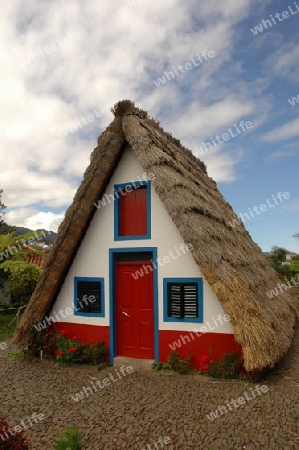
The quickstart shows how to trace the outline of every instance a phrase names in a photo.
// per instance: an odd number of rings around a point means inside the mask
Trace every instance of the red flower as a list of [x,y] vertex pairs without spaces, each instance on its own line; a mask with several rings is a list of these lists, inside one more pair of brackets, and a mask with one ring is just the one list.
[[72,336],[74,337],[71,339],[76,340],[78,339],[77,336]]
[[71,346],[70,348],[70,352],[75,352],[76,351],[76,347],[75,346]]
[[66,331],[65,329],[61,331],[61,335],[66,335],[67,333],[67,329]]
[[64,353],[64,351],[63,350],[59,350],[58,353],[61,357]]
[[214,362],[208,355],[203,355],[199,358],[199,362],[200,370],[203,371],[208,371],[211,364],[215,363]]

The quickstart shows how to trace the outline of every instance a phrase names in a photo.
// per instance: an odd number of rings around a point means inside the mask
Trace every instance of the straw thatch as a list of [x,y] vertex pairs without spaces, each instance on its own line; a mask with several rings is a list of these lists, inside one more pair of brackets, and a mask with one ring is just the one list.
[[292,341],[296,310],[289,292],[284,292],[271,299],[265,294],[270,290],[274,289],[279,282],[274,270],[270,268],[259,247],[254,243],[242,224],[232,227],[229,222],[237,218],[229,204],[224,200],[215,183],[207,174],[205,165],[175,139],[167,133],[145,112],[136,108],[132,102],[126,100],[118,103],[112,110],[116,118],[99,137],[98,144],[91,156],[91,162],[85,173],[84,178],[60,227],[56,241],[47,259],[44,271],[13,337],[15,343],[26,345],[30,327],[49,313],[96,210],[94,203],[101,198],[126,146],[130,145],[143,169],[155,175],[154,186],[157,193],[185,242],[193,245],[192,255],[196,263],[222,305],[225,312],[230,316],[236,341],[240,344],[243,350],[245,366],[247,370],[257,370],[273,366],[288,350]]

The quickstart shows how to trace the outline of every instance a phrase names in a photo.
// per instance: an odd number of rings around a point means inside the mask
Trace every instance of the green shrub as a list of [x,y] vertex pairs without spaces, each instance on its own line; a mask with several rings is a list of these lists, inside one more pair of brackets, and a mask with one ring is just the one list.
[[7,357],[8,360],[19,361],[25,361],[26,359],[26,354],[25,356],[24,352],[15,352],[17,353],[8,354]]
[[104,342],[99,342],[93,346],[89,343],[83,343],[78,345],[76,350],[72,356],[72,362],[79,364],[92,364],[97,365],[105,362],[106,360],[108,350]]
[[168,357],[168,362],[172,370],[182,375],[187,374],[191,372],[191,364],[192,356],[188,356],[187,358],[183,359],[180,358],[180,356],[177,351],[171,351]]
[[172,370],[169,364],[164,362],[154,362],[152,366],[153,370],[157,372],[168,372]]
[[188,356],[187,358],[183,359],[181,359],[179,354],[175,351],[169,353],[168,358],[168,362],[170,366],[173,371],[178,373],[181,375],[186,375],[191,372],[191,364],[192,356]]
[[7,313],[5,311],[0,313],[0,341],[2,341],[6,339],[11,338],[15,329],[17,322],[15,319],[15,314]]
[[52,327],[47,327],[39,331],[33,326],[30,331],[29,335],[28,344],[28,349],[26,353],[29,359],[36,358],[42,359],[45,358],[53,358],[55,347],[55,335]]
[[55,450],[80,450],[83,442],[83,438],[79,435],[78,428],[75,426],[71,427],[69,427],[66,433],[57,437],[56,442]]
[[155,371],[158,372],[165,372],[172,371],[177,373],[181,375],[189,374],[191,371],[191,364],[192,356],[188,356],[187,358],[183,359],[180,358],[180,356],[177,351],[172,351],[168,356],[168,361],[167,363],[163,362],[154,362],[152,366]]
[[243,361],[240,355],[236,352],[234,353],[224,354],[218,362],[213,362],[209,367],[207,374],[212,377],[219,378],[223,378],[234,379],[240,377],[240,372],[243,366]]

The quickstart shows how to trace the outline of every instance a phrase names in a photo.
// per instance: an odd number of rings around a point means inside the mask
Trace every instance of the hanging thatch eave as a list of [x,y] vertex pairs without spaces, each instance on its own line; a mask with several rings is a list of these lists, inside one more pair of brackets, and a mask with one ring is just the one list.
[[56,241],[50,254],[43,273],[14,335],[14,343],[26,344],[30,327],[50,311],[62,284],[88,228],[96,209],[94,205],[103,194],[128,143],[145,171],[154,173],[155,177],[153,184],[158,195],[185,242],[193,245],[192,255],[201,272],[211,287],[226,313],[230,315],[236,341],[242,346],[246,370],[256,370],[273,366],[287,351],[291,343],[296,312],[289,292],[284,292],[271,300],[265,293],[274,289],[279,281],[274,271],[268,264],[260,249],[252,240],[242,223],[232,227],[229,222],[237,218],[229,204],[224,200],[215,183],[207,174],[205,165],[168,133],[164,132],[154,120],[149,118],[147,113],[138,109],[129,101],[118,102],[114,109],[115,119],[99,137],[97,146],[92,153],[90,165],[85,172],[84,178],[60,227]]

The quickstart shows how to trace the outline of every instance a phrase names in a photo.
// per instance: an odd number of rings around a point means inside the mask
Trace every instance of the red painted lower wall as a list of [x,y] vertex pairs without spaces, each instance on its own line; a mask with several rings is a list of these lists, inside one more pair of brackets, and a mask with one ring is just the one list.
[[[212,351],[212,357],[216,362],[223,354],[235,352],[242,353],[241,346],[235,342],[233,334],[211,333],[207,333],[196,336],[195,332],[159,330],[159,361],[166,362],[169,354],[173,350],[177,351],[181,357],[185,358],[191,355],[193,356],[192,365],[193,369],[199,369],[199,358],[204,354],[209,355]],[[101,341],[105,342],[110,352],[109,326],[98,326],[72,323],[56,322],[55,327],[56,333],[67,329],[67,337],[71,339],[75,336],[82,342],[88,342],[92,344]]]
[[210,351],[212,354],[212,359],[216,361],[224,354],[227,353],[237,352],[241,354],[242,352],[241,346],[235,341],[233,334],[211,333],[197,334],[201,336],[196,336],[196,332],[179,331],[159,330],[159,360],[163,362],[167,361],[168,356],[171,351],[176,350],[181,357],[185,358],[191,355],[193,356],[192,363],[192,367],[195,369],[199,369],[199,358],[203,355],[210,355]]

